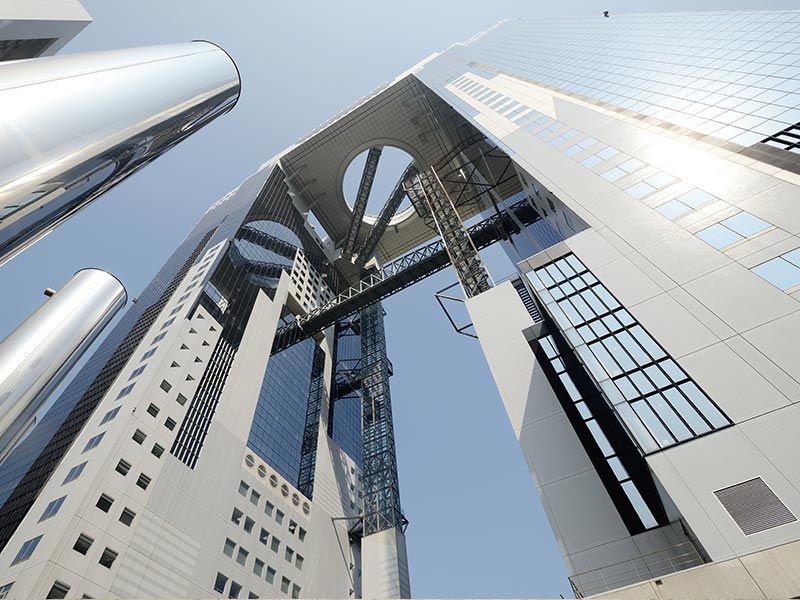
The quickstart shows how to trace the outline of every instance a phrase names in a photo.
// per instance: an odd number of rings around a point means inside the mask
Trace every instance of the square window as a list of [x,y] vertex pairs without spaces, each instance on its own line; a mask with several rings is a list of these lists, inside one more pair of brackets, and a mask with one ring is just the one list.
[[626,194],[627,193],[636,199],[641,199],[654,192],[655,188],[649,184],[643,181],[633,185],[625,190]]
[[605,179],[610,182],[614,182],[626,175],[626,172],[621,169],[617,167],[613,167],[601,175]]
[[130,526],[132,522],[135,517],[135,513],[130,509],[126,507],[123,510],[119,518],[120,523],[121,521],[125,526]]
[[214,587],[214,591],[220,593],[224,593],[225,587],[227,585],[228,577],[218,572],[215,580]]
[[694,189],[681,195],[676,199],[695,209],[715,198],[710,194],[699,189]]
[[156,417],[158,414],[160,410],[158,406],[157,406],[153,403],[152,403],[148,406],[147,411],[151,416]]
[[276,570],[273,568],[268,566],[266,572],[265,579],[268,583],[273,584],[275,579],[276,574]]
[[163,455],[165,448],[160,445],[156,443],[153,447],[151,451],[152,454],[158,458],[159,458]]
[[172,386],[167,380],[162,380],[161,385],[160,383],[160,388],[166,392],[168,392],[171,390]]
[[45,509],[37,522],[41,522],[52,517],[56,515],[66,498],[66,495],[65,495],[50,502]]
[[24,542],[11,564],[12,565],[28,560],[32,555],[41,539],[43,535],[40,535]]
[[657,207],[655,210],[667,218],[674,219],[692,210],[690,207],[675,199],[667,202]]
[[143,473],[139,477],[136,483],[141,489],[146,490],[149,485],[151,481],[151,478]]
[[86,461],[70,469],[62,483],[62,485],[73,481],[79,477],[85,467],[87,463]]
[[106,494],[102,494],[96,503],[96,507],[103,511],[107,513],[110,509],[114,501],[115,500]]
[[121,407],[118,406],[111,410],[106,413],[102,419],[100,423],[100,425],[104,424],[111,420],[115,418],[119,411]]
[[771,224],[749,213],[744,211],[721,221],[721,224],[732,230],[742,236],[746,237],[754,235],[771,227]]
[[800,284],[800,268],[785,259],[778,257],[754,267],[751,270],[773,285],[783,290],[789,289]]
[[114,562],[118,555],[118,553],[110,548],[106,547],[103,552],[99,560],[99,564],[109,569],[111,569]]
[[85,534],[81,533],[74,544],[73,549],[74,550],[83,555],[86,555],[94,541],[94,539],[89,536]]
[[177,424],[175,420],[170,417],[168,417],[165,422],[164,424],[167,429],[171,431],[172,429],[173,431],[176,425]]
[[742,239],[742,236],[718,223],[707,228],[697,232],[695,235],[718,250],[726,247]]
[[51,587],[50,591],[47,594],[46,599],[64,599],[67,595],[70,590],[70,586],[58,580],[56,580]]
[[130,471],[132,465],[123,459],[120,460],[115,468],[116,471],[124,476]]
[[224,543],[223,553],[229,557],[233,557],[234,552],[236,548],[236,543],[232,540],[227,537]]
[[179,405],[183,406],[187,402],[187,398],[182,394],[178,393],[176,400],[177,401]]
[[236,561],[243,566],[245,566],[249,553],[248,551],[240,547],[237,556]]
[[132,437],[132,438],[136,443],[141,445],[143,443],[147,436],[145,433],[138,429],[136,429]]

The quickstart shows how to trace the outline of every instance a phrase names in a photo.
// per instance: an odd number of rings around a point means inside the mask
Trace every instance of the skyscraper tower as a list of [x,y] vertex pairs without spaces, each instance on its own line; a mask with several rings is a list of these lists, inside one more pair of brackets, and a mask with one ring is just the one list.
[[[7,597],[172,596],[394,597],[410,595],[389,386],[393,368],[388,356],[380,301],[451,265],[578,595],[627,592],[635,596],[794,596],[800,546],[800,475],[797,471],[800,379],[795,339],[800,331],[799,146],[800,98],[800,11],[610,15],[579,19],[506,21],[413,67],[302,138],[213,205],[45,417],[0,466],[0,594]],[[409,153],[408,164],[378,213],[369,215],[368,202],[379,163],[391,146]],[[516,277],[495,283],[480,257],[480,250],[499,241],[519,268]],[[348,166],[361,154],[365,161],[356,193],[349,198],[341,186]]]

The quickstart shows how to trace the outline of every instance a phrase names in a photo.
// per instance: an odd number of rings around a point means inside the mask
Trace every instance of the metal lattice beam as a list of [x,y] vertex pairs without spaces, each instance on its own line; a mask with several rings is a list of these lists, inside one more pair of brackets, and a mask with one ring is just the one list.
[[301,451],[301,456],[298,480],[298,490],[309,499],[313,499],[314,481],[322,401],[325,393],[324,376],[325,353],[319,346],[315,346],[312,367],[308,402]]
[[353,216],[343,246],[342,254],[350,255],[354,252],[355,246],[365,212],[377,169],[378,164],[382,151],[382,147],[374,147],[369,149],[356,198],[353,209]]
[[[468,299],[489,289],[492,285],[491,278],[467,229],[464,225],[454,205],[433,168],[430,168],[420,173],[411,180],[411,184],[416,192],[423,197],[428,205],[438,231],[445,244],[448,255]],[[407,189],[412,189],[407,182]]]
[[364,522],[363,527],[363,536],[394,528],[403,529],[405,521],[401,510],[389,382],[389,366],[387,357],[384,324],[384,312],[380,302],[361,310],[361,364],[362,434],[363,455],[362,464],[364,492],[363,505]]
[[[450,263],[443,241],[440,239],[417,249],[388,264],[382,269],[373,271],[356,284],[329,302],[279,329],[276,333],[272,349],[273,354],[316,334],[340,320],[417,282],[447,267]],[[469,228],[468,232],[475,246],[479,250],[508,237],[509,233],[520,232],[517,221],[524,226],[530,225],[541,218],[526,198],[498,213]],[[512,219],[509,212],[517,218]]]
[[417,174],[418,170],[412,161],[406,168],[394,188],[382,209],[377,220],[371,229],[366,239],[362,245],[358,250],[356,264],[363,266],[372,256],[391,219],[396,213],[406,194],[403,182],[407,179]]

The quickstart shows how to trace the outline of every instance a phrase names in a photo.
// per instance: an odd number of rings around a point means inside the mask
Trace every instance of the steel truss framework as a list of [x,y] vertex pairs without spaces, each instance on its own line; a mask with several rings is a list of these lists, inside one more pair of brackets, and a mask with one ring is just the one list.
[[393,528],[404,529],[406,521],[401,511],[389,383],[390,368],[387,356],[384,323],[384,310],[379,302],[361,310],[361,366],[360,370],[362,409],[362,434],[363,452],[362,465],[364,485],[363,512],[363,536]]
[[410,197],[423,198],[431,213],[438,232],[442,239],[449,258],[467,297],[470,298],[491,288],[492,281],[476,247],[456,208],[433,167],[414,176],[405,186]]
[[[388,264],[382,269],[374,270],[356,284],[324,305],[280,328],[276,333],[272,349],[273,354],[316,334],[339,321],[373,303],[381,300],[445,268],[450,263],[443,241],[440,239],[419,248]],[[475,247],[479,250],[508,237],[510,233],[519,233],[519,225],[528,226],[541,218],[528,200],[524,199],[467,229]]]
[[343,255],[351,255],[354,251],[356,242],[367,206],[369,197],[376,173],[378,164],[382,151],[382,147],[373,147],[369,149],[356,198],[353,209],[353,216],[343,246]]
[[308,402],[301,451],[301,456],[298,480],[298,490],[309,499],[313,499],[314,482],[321,410],[323,398],[325,392],[324,377],[325,353],[319,346],[315,346],[312,367]]

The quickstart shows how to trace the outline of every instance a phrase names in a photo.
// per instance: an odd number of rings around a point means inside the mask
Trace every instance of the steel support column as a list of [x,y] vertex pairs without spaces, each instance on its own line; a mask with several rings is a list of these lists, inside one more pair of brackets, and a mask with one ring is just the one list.
[[301,452],[300,466],[298,480],[298,490],[309,499],[313,499],[314,481],[322,401],[325,389],[324,378],[325,353],[319,346],[315,346],[312,367],[309,394]]
[[394,528],[402,531],[405,521],[401,511],[389,384],[390,369],[386,351],[383,308],[380,302],[361,310],[361,376],[364,506],[364,536]]
[[342,251],[344,255],[350,255],[354,252],[357,239],[366,209],[370,193],[374,180],[378,164],[382,151],[382,147],[374,147],[369,149],[353,209],[353,216],[344,242]]

